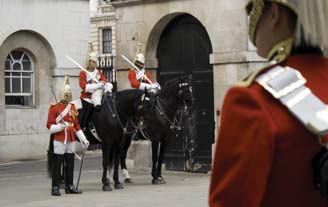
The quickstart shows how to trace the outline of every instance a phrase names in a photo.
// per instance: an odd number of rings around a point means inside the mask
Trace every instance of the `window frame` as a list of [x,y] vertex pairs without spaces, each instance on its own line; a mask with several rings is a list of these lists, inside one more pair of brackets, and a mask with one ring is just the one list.
[[[5,88],[4,92],[5,100],[5,107],[8,108],[35,108],[35,97],[36,93],[35,84],[35,75],[36,77],[35,68],[35,64],[32,57],[31,56],[28,52],[22,49],[13,49],[7,56],[5,61],[4,70],[4,76]],[[16,97],[31,97],[31,104],[27,105],[9,104],[6,103],[6,98],[9,97]],[[13,92],[13,79],[18,79],[20,84],[19,92]],[[24,92],[24,79],[26,79],[30,80],[30,89],[29,87],[30,92]],[[24,66],[23,64],[25,55],[28,58],[30,66],[30,70],[24,70]],[[22,53],[20,59],[16,59],[12,56],[14,52],[20,52]],[[7,92],[6,83],[8,77],[10,82],[9,88],[9,92]],[[20,64],[20,70],[14,70],[14,64]],[[8,60],[10,61],[10,69],[8,70],[6,65]],[[9,75],[6,74],[9,73]]]
[[[113,39],[112,28],[110,27],[106,27],[108,28],[103,28],[102,31],[102,50],[103,54],[112,54],[113,50]],[[110,32],[107,34],[110,34],[110,40],[105,40],[105,34],[108,30]],[[109,47],[110,48],[110,52],[106,51],[105,50],[106,46],[104,45],[107,43],[110,45],[106,47]]]

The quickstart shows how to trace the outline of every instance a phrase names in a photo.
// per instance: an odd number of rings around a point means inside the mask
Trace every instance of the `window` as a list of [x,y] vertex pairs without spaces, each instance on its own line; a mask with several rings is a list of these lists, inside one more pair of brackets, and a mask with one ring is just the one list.
[[20,50],[13,50],[7,57],[5,64],[5,104],[8,106],[34,106],[33,100],[34,88],[34,66],[32,61],[28,54]]
[[104,29],[102,30],[103,36],[103,53],[105,54],[112,53],[112,30],[110,29]]

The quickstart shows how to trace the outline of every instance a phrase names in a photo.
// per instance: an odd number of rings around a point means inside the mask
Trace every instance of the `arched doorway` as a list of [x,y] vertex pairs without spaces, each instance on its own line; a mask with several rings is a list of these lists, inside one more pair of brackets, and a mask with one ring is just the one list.
[[192,127],[188,136],[183,132],[171,143],[166,156],[166,169],[175,170],[187,170],[197,172],[206,172],[210,170],[211,160],[211,147],[214,140],[214,108],[213,85],[213,68],[209,61],[209,56],[212,52],[211,42],[206,30],[198,20],[189,14],[183,14],[174,18],[166,27],[162,33],[159,42],[157,50],[158,67],[157,74],[157,80],[162,84],[168,80],[174,78],[184,75],[192,75],[193,93],[195,100],[195,108],[194,118],[191,123]]

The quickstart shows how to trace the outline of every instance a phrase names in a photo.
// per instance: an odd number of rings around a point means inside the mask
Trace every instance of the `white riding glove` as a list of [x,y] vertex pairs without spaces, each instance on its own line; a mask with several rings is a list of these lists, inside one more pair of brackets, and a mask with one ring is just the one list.
[[76,132],[76,134],[78,138],[79,139],[82,146],[82,147],[86,149],[87,147],[88,149],[89,143],[89,142],[86,138],[82,130],[80,130]]
[[140,69],[139,73],[138,71],[136,75],[137,80],[139,80],[146,76],[145,71],[143,68],[141,71]]
[[98,82],[100,83],[86,84],[85,91],[88,92],[92,92],[103,87],[104,87],[104,83],[102,82]]
[[147,89],[148,90],[152,89],[154,86],[152,84],[144,83],[140,83],[139,89],[143,90]]
[[153,88],[154,89],[161,90],[161,87],[159,83],[157,82],[156,82],[152,84]]
[[105,88],[105,92],[112,92],[113,87],[112,83],[108,82],[109,83],[105,83],[105,87],[103,88]]
[[50,131],[51,134],[63,131],[65,129],[65,125],[61,124],[53,124],[52,126],[51,124]]

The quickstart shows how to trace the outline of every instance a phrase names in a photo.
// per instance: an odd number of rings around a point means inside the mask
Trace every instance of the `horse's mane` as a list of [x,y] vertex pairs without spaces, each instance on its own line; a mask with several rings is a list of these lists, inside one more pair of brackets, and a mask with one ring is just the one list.
[[117,103],[119,103],[127,101],[128,100],[133,101],[137,100],[135,99],[139,97],[145,92],[143,90],[135,89],[126,89],[124,90],[123,90],[115,92],[116,99]]
[[169,96],[173,94],[169,94],[172,93],[172,90],[174,90],[174,87],[177,87],[179,82],[179,80],[177,79],[172,79],[168,81],[167,81],[161,91],[159,95],[162,96]]

